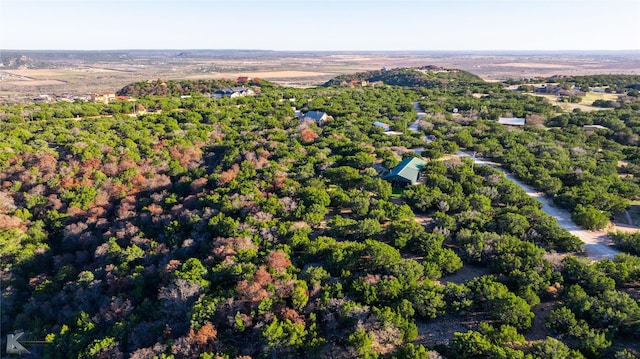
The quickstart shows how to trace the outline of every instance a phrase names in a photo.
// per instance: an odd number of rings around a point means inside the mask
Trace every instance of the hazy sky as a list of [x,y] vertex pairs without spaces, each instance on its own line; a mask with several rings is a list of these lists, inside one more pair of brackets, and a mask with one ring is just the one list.
[[280,50],[613,50],[640,49],[640,0],[413,0],[261,0],[158,0],[77,0],[73,1],[45,0],[0,0],[0,49],[257,49]]

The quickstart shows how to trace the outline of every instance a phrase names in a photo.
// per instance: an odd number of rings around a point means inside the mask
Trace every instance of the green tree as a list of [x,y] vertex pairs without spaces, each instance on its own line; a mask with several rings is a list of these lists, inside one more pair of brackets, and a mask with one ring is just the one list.
[[188,258],[182,265],[180,269],[174,272],[174,276],[191,282],[200,284],[204,288],[208,287],[209,283],[205,278],[208,272],[205,266],[196,258]]
[[423,227],[412,218],[405,220],[397,221],[393,221],[390,225],[387,231],[387,235],[394,245],[394,247],[401,249],[405,247],[407,243],[417,238],[425,232]]
[[377,219],[366,218],[357,222],[354,227],[354,233],[357,237],[362,239],[374,236],[382,232],[382,227]]
[[378,357],[373,348],[373,335],[362,328],[358,328],[357,330],[350,334],[347,338],[347,342],[350,346],[354,348],[359,358],[374,358]]
[[424,346],[420,345],[415,345],[411,343],[407,343],[399,349],[393,358],[398,359],[427,359],[431,358],[430,353]]
[[560,341],[554,338],[548,337],[544,340],[533,344],[531,353],[533,354],[535,358],[546,359],[583,359],[584,357],[581,353],[575,350],[571,350],[567,345]]
[[578,224],[583,226],[588,229],[601,229],[607,226],[609,222],[609,218],[608,214],[598,209],[591,205],[586,205],[578,204],[575,209],[572,213],[572,219]]
[[306,210],[303,214],[302,219],[311,225],[316,226],[320,224],[324,219],[325,215],[329,212],[326,207],[319,204],[314,204],[309,207]]
[[282,350],[286,347],[294,347],[292,348],[300,347],[304,342],[306,334],[305,325],[294,323],[287,319],[284,321],[280,321],[275,317],[271,322],[263,327],[262,332],[262,336],[265,341],[267,346],[273,351],[277,352]]

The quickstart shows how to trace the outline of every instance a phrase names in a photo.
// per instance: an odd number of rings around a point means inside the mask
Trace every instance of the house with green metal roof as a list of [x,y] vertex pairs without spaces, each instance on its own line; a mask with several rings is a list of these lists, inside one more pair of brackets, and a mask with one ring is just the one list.
[[414,157],[408,158],[402,161],[396,166],[386,175],[382,178],[390,182],[397,187],[403,187],[407,185],[412,185],[417,183],[420,172],[427,162],[419,158]]

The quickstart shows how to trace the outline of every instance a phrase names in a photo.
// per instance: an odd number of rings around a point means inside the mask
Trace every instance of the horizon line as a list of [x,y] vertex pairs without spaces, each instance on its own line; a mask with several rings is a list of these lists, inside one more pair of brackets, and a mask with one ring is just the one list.
[[37,52],[35,51],[52,52],[56,51],[97,52],[136,51],[240,51],[263,52],[355,52],[427,52],[525,52],[623,52],[640,52],[640,48],[634,49],[547,49],[543,50],[541,49],[458,49],[454,50],[450,49],[440,49],[420,50],[416,49],[398,50],[327,50],[314,50],[310,49],[288,50],[256,49],[240,48],[132,48],[110,49],[16,49],[0,49],[0,53],[9,51],[11,52],[24,51]]

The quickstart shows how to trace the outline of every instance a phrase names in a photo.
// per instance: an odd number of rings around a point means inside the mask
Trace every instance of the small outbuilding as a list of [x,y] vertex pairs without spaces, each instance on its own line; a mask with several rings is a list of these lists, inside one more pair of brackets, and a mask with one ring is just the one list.
[[525,124],[525,118],[511,118],[501,117],[498,119],[498,123],[511,126],[524,126]]
[[372,123],[374,126],[382,128],[385,131],[390,131],[390,125],[379,121],[376,121]]
[[415,184],[418,182],[419,175],[421,171],[428,162],[416,157],[411,157],[402,161],[396,166],[386,175],[383,178],[397,187],[402,187]]
[[583,128],[586,129],[599,129],[608,130],[610,129],[606,127],[601,125],[584,125]]

